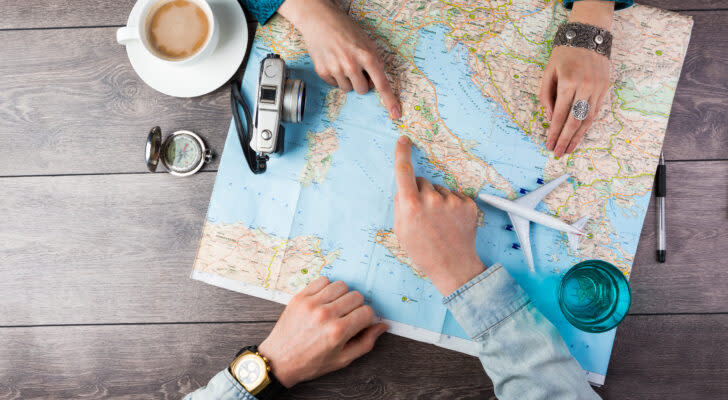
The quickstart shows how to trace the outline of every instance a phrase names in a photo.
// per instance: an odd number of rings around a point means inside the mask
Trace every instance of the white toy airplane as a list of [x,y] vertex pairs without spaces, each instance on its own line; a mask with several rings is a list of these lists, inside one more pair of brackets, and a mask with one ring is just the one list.
[[480,199],[494,207],[507,212],[516,233],[529,268],[534,271],[534,266],[530,238],[530,221],[534,222],[566,233],[570,247],[575,252],[578,248],[579,238],[583,234],[582,230],[588,220],[588,216],[583,217],[571,225],[549,215],[536,211],[536,207],[547,194],[569,178],[569,174],[565,174],[517,199],[512,201],[499,197],[483,193],[477,195]]

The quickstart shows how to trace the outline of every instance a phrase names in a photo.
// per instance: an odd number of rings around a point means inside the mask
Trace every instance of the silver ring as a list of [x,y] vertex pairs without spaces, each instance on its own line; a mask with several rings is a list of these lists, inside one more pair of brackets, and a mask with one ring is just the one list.
[[585,120],[588,114],[590,106],[587,101],[582,99],[575,102],[572,107],[571,113],[573,117],[577,120]]

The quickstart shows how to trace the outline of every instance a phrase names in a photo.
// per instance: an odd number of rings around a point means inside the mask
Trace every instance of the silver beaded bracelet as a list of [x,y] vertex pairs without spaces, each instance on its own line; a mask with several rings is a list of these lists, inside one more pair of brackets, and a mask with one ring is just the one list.
[[590,25],[576,22],[568,22],[559,26],[553,41],[553,46],[565,46],[585,48],[596,52],[609,58],[611,53],[612,36],[610,32],[605,29]]

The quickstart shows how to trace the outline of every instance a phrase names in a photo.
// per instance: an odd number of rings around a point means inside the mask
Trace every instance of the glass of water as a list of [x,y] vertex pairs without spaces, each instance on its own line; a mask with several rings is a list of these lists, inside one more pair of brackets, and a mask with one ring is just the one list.
[[574,326],[583,331],[594,333],[604,332],[614,328],[624,319],[629,308],[631,296],[628,281],[622,272],[612,264],[599,260],[588,260],[575,265],[562,277],[558,293],[558,299],[561,310],[568,321]]

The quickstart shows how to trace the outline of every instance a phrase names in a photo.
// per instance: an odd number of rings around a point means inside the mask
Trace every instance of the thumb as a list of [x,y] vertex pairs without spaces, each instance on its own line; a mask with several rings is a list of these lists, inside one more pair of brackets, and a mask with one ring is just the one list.
[[365,329],[358,335],[354,337],[345,344],[341,352],[344,363],[347,365],[354,360],[371,351],[377,339],[388,329],[388,325],[384,323],[377,323]]

